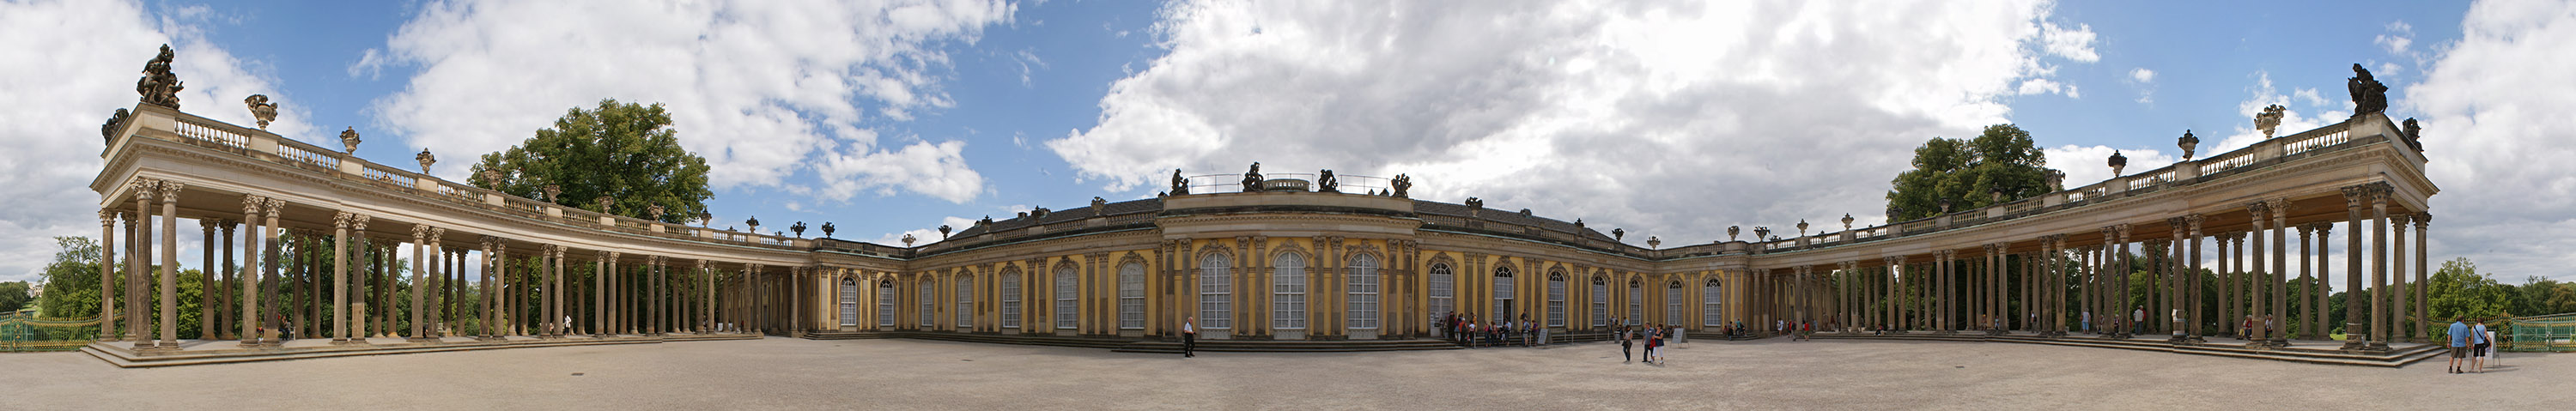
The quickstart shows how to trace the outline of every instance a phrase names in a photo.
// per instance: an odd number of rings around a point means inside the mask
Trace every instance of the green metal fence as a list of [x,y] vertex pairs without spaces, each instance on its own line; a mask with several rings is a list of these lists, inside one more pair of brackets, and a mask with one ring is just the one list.
[[2507,320],[2505,325],[2508,330],[2508,336],[2499,348],[2503,351],[2522,352],[2576,352],[2576,314],[2560,314],[2554,315],[2531,317],[2520,317]]
[[79,350],[98,336],[98,319],[55,320],[40,319],[18,313],[0,313],[0,352],[59,351]]

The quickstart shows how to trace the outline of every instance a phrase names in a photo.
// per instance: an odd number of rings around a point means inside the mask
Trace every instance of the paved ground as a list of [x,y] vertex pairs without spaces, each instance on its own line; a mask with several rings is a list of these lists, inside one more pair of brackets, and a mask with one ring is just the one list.
[[767,340],[498,350],[147,369],[118,369],[80,353],[0,354],[0,409],[314,409],[700,409],[733,408],[842,409],[1180,409],[1421,409],[1996,409],[2173,406],[2238,409],[2311,409],[2365,405],[2373,409],[2514,409],[2561,407],[2575,401],[2576,354],[2508,356],[2487,375],[2447,375],[2441,362],[2385,369],[2020,344],[1921,342],[1695,342],[1674,349],[1669,365],[1622,364],[1615,345],[1596,343],[1548,348],[1342,354],[1208,354],[1195,359],[1083,349],[898,340],[814,341],[772,338]]

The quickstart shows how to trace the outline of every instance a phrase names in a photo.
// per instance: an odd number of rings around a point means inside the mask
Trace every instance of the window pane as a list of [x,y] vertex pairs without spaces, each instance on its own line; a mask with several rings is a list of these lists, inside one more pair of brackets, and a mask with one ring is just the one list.
[[1143,264],[1131,262],[1123,265],[1119,268],[1119,325],[1121,329],[1142,329],[1144,324],[1144,296],[1145,268]]
[[1273,327],[1277,329],[1304,329],[1306,324],[1305,311],[1305,258],[1300,254],[1291,252],[1280,254],[1274,261],[1273,270],[1274,300]]
[[960,277],[955,281],[956,305],[956,320],[955,325],[959,328],[964,329],[973,327],[973,317],[974,313],[973,300],[974,282],[971,277]]
[[1567,285],[1562,273],[1554,273],[1550,275],[1548,309],[1548,324],[1552,327],[1565,327],[1566,305],[1565,297]]
[[1377,259],[1372,255],[1362,254],[1353,257],[1349,264],[1347,309],[1348,327],[1354,329],[1374,329],[1379,327],[1379,276]]
[[1198,325],[1213,329],[1231,329],[1231,285],[1230,258],[1223,254],[1212,253],[1203,257],[1200,266],[1200,276],[1199,280],[1200,296],[1199,300],[1200,310]]
[[1592,324],[1596,327],[1602,327],[1608,325],[1608,319],[1611,310],[1609,305],[1610,295],[1610,290],[1608,286],[1596,283],[1592,288],[1592,297],[1593,317]]
[[1055,321],[1057,329],[1070,329],[1075,328],[1078,317],[1078,277],[1077,270],[1071,266],[1062,266],[1056,270],[1054,283],[1056,303],[1055,308]]
[[1454,274],[1446,263],[1433,263],[1429,271],[1428,286],[1429,312],[1435,316],[1445,315],[1454,311]]
[[1014,270],[1002,272],[1000,280],[1001,326],[1005,328],[1019,328],[1021,319],[1021,272]]

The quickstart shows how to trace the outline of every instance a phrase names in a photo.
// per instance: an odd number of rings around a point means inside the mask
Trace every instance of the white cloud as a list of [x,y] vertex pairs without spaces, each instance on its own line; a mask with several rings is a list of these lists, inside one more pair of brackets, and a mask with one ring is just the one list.
[[2161,149],[2150,149],[2142,147],[2126,147],[2062,145],[2044,148],[2047,162],[2046,167],[2063,171],[2067,174],[2062,183],[2069,189],[2105,181],[2111,177],[2111,171],[2108,167],[2108,158],[2116,152],[2127,159],[2125,173],[2134,176],[2172,164],[2176,159],[2174,154],[2168,154]]
[[[918,112],[952,105],[940,85],[948,59],[942,44],[976,41],[985,26],[1009,22],[1016,5],[993,0],[846,2],[814,0],[639,5],[620,1],[513,2],[494,0],[431,1],[388,40],[386,64],[419,65],[406,90],[376,102],[371,111],[416,146],[440,152],[477,154],[501,150],[526,138],[569,108],[594,106],[601,98],[666,103],[684,146],[709,160],[713,187],[776,186],[838,200],[864,188],[897,187],[954,202],[970,201],[980,190],[953,186],[982,183],[950,144],[920,143],[900,149],[882,145],[863,124],[875,117],[901,121]],[[927,162],[939,168],[882,174],[893,169],[867,166],[897,158],[908,160],[919,153],[947,155]],[[801,171],[816,173],[826,187],[788,187],[784,179]],[[460,177],[471,164],[451,161],[437,170],[441,176]],[[944,181],[911,183],[906,178],[926,176]]]
[[[1772,225],[1879,214],[1888,179],[1907,164],[1911,149],[1929,137],[1973,135],[1981,126],[2005,122],[2005,100],[2050,74],[2049,62],[2092,59],[2090,30],[2080,25],[2043,40],[2046,4],[1997,2],[1881,4],[1776,1],[1645,5],[1609,1],[1425,2],[1369,3],[1211,1],[1171,3],[1153,32],[1169,53],[1111,86],[1098,126],[1044,142],[1084,178],[1114,191],[1156,191],[1174,167],[1193,173],[1232,173],[1257,160],[1271,173],[1303,173],[1324,167],[1355,175],[1413,175],[1416,197],[1455,202],[1474,195],[1501,209],[1531,208],[1542,214],[1683,244],[1720,238],[1726,225]],[[1749,207],[1711,207],[1711,201]]]
[[[282,107],[279,120],[268,128],[282,135],[315,141],[303,110],[292,96],[280,93],[255,62],[241,60],[205,40],[200,26],[229,18],[197,6],[155,12],[129,0],[77,0],[73,1],[16,1],[0,3],[0,54],[20,57],[15,64],[0,64],[0,88],[16,98],[0,100],[0,281],[37,281],[56,248],[51,236],[97,236],[96,195],[86,186],[103,168],[97,153],[104,149],[99,127],[115,109],[135,107],[138,97],[132,89],[141,69],[163,43],[172,45],[176,56],[172,68],[187,88],[178,96],[188,112],[236,124],[254,125],[240,101],[249,94],[267,94]],[[182,233],[194,234],[193,222],[183,221]]]
[[2510,283],[2534,275],[2576,280],[2564,267],[2576,266],[2576,255],[2563,251],[2576,245],[2576,238],[2563,234],[2576,227],[2576,169],[2560,166],[2576,155],[2563,130],[2576,129],[2576,118],[2564,114],[2576,110],[2576,100],[2562,90],[2576,90],[2576,79],[2563,68],[2576,64],[2576,4],[2490,1],[2473,4],[2460,25],[2464,33],[2428,66],[2422,82],[2407,88],[2395,105],[2421,114],[2429,176],[2444,190],[2433,198],[2432,251],[2438,260],[2458,256],[2473,258],[2482,270]]
[[2156,72],[2142,67],[2130,70],[2129,77],[2132,85],[2136,87],[2140,96],[2133,101],[2144,104],[2153,104],[2153,95],[2156,90],[2155,81]]
[[[866,241],[877,244],[901,247],[907,245],[900,240],[906,235],[912,235],[916,240],[911,246],[921,246],[943,241],[945,237],[933,227],[884,234],[875,239]],[[948,216],[942,218],[941,224],[952,227],[952,233],[971,227],[976,220],[964,217]]]
[[2404,55],[2409,53],[2414,34],[2412,26],[2402,21],[2390,22],[2386,27],[2388,33],[2375,36],[2374,43],[2380,46],[2387,52],[2394,55]]
[[2099,56],[2093,48],[2097,35],[2089,30],[2089,25],[2079,24],[2070,29],[2051,22],[2043,22],[2040,27],[2042,28],[2042,41],[2047,52],[2070,60],[2088,63],[2098,61]]
[[2270,79],[2266,70],[2253,73],[2256,80],[2254,85],[2247,88],[2248,98],[2239,103],[2237,113],[2242,113],[2229,134],[2213,143],[2207,135],[2214,135],[2217,131],[2207,131],[2203,137],[2203,143],[2197,148],[2199,159],[2249,146],[2266,138],[2261,131],[2253,127],[2252,119],[2269,105],[2279,104],[2288,109],[2274,136],[2285,136],[2341,122],[2352,117],[2349,108],[2323,99],[2315,89],[2300,89],[2292,91],[2298,99],[2293,101],[2293,95],[2281,94]]

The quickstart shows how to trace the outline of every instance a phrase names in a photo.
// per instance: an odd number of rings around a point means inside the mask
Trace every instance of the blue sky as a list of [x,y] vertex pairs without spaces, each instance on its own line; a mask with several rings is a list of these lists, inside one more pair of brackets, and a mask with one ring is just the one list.
[[[1044,1],[730,2],[312,1],[159,2],[4,0],[0,23],[69,20],[84,30],[0,29],[0,47],[59,58],[60,64],[6,69],[4,81],[67,100],[0,110],[48,121],[4,130],[15,151],[96,147],[43,141],[61,133],[85,137],[105,111],[132,104],[131,73],[161,41],[179,46],[194,114],[240,120],[239,95],[265,92],[284,104],[279,133],[316,142],[348,126],[369,136],[358,155],[393,165],[428,147],[443,159],[434,173],[457,180],[472,157],[524,139],[564,110],[606,98],[671,104],[683,142],[718,166],[713,208],[721,227],[754,215],[771,224],[836,222],[843,238],[881,241],[986,216],[1154,196],[1173,167],[1195,174],[1235,173],[1254,160],[1273,173],[1413,174],[1418,197],[1454,202],[1478,195],[1490,204],[1686,244],[1720,238],[1728,225],[1783,227],[1851,215],[1876,224],[1887,182],[1923,138],[1968,136],[1985,123],[2014,122],[2032,133],[2076,185],[2104,179],[2109,151],[2128,153],[2134,170],[2159,167],[2177,157],[2173,137],[2193,129],[2209,154],[2251,143],[2250,108],[2279,102],[2293,109],[2284,134],[2348,116],[2347,66],[2362,62],[2393,88],[2393,117],[2426,117],[2438,184],[2435,255],[2472,257],[2515,280],[2576,261],[2536,248],[2567,241],[2494,232],[2533,225],[2576,228],[2576,176],[2451,157],[2563,151],[2542,132],[2559,120],[2486,114],[2549,109],[2564,99],[2505,97],[2520,87],[2576,84],[2561,73],[2494,70],[2566,56],[2576,21],[2565,2],[1942,2],[1922,3],[1481,1],[1447,2]],[[83,195],[97,160],[28,160],[14,166],[15,197]],[[0,216],[6,236],[95,235],[88,208],[44,205]],[[0,266],[0,280],[30,278],[52,243],[14,240],[0,246],[20,261]],[[2538,191],[2532,202],[2497,201]],[[2495,34],[2471,39],[2465,26]]]

